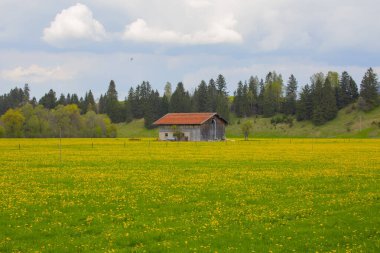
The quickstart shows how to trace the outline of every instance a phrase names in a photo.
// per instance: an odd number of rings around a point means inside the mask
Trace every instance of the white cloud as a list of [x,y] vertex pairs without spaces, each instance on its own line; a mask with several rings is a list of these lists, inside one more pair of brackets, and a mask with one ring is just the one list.
[[123,40],[130,40],[144,42],[169,43],[172,44],[188,44],[192,45],[201,44],[209,44],[232,43],[239,43],[243,41],[242,36],[232,28],[236,25],[236,20],[232,17],[227,17],[219,22],[210,24],[208,29],[196,31],[192,33],[183,33],[170,30],[165,30],[148,26],[148,25],[144,19],[138,19],[126,27],[123,36]]
[[52,45],[59,47],[68,46],[85,41],[103,41],[106,37],[106,33],[105,29],[101,23],[94,18],[92,13],[90,9],[86,6],[79,3],[66,9],[56,15],[55,19],[51,23],[49,27],[44,29],[42,39],[46,42]]
[[209,7],[212,3],[208,0],[186,0],[186,2],[190,7],[197,8],[202,8]]
[[68,80],[73,79],[74,73],[64,69],[60,66],[52,68],[46,68],[35,64],[28,67],[22,67],[20,66],[12,69],[6,70],[1,71],[1,77],[7,80],[18,82],[24,82],[41,83],[49,81],[57,81]]

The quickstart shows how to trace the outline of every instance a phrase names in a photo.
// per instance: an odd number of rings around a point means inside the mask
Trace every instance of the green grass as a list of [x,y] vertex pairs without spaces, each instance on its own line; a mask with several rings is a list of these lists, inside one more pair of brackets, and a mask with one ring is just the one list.
[[[376,122],[380,122],[380,107],[370,112],[366,113],[356,110],[352,110],[350,106],[341,110],[336,118],[322,126],[314,126],[311,122],[307,121],[298,122],[295,120],[292,128],[285,124],[280,124],[276,126],[272,125],[269,118],[256,118],[239,119],[231,115],[230,123],[226,129],[226,134],[227,138],[242,138],[243,136],[239,123],[245,120],[251,120],[254,122],[251,136],[259,138],[346,138],[380,138],[380,127],[371,123]],[[139,138],[143,137],[158,138],[158,129],[148,130],[144,128],[143,120],[136,120],[131,123],[118,125],[118,137]]]
[[[356,110],[352,110],[350,106],[339,111],[337,118],[321,126],[314,126],[311,122],[305,121],[300,122],[294,121],[294,125],[291,127],[285,124],[280,124],[275,126],[270,123],[271,118],[249,118],[254,121],[252,133],[254,137],[263,138],[278,138],[283,137],[287,138],[291,137],[306,138],[380,138],[380,128],[372,124],[372,122],[380,122],[380,107],[370,112],[366,113]],[[233,118],[230,126],[226,130],[227,137],[242,137],[240,126],[238,123],[239,119]],[[239,120],[243,122],[244,118]]]
[[134,120],[131,122],[127,124],[123,123],[117,124],[117,129],[118,137],[125,138],[158,138],[158,131],[157,127],[156,129],[149,130],[144,127],[144,122],[143,118],[138,120]]
[[380,252],[380,140],[355,139],[256,139],[246,142],[237,140],[228,142],[186,143],[158,142],[145,140],[134,142],[127,139],[63,139],[60,160],[59,141],[55,139],[1,139],[0,147],[0,252],[220,252]]

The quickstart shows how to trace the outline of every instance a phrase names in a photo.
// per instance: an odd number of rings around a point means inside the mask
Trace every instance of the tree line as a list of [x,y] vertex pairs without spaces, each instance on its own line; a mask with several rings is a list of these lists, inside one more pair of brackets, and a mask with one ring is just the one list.
[[235,91],[231,109],[238,117],[246,117],[260,115],[267,117],[272,117],[277,114],[281,114],[293,116],[299,121],[306,120],[310,120],[316,125],[321,125],[335,118],[339,110],[350,104],[357,102],[358,109],[365,111],[369,111],[380,105],[379,91],[380,91],[377,75],[371,67],[365,74],[360,85],[360,90],[353,78],[345,71],[340,75],[336,72],[330,72],[326,75],[319,73],[314,74],[310,79],[310,84],[306,84],[298,94],[297,90],[299,84],[293,74],[284,86],[283,78],[274,71],[267,74],[265,81],[256,77],[251,77],[248,81],[238,83],[237,90]]
[[[8,136],[43,137],[58,136],[58,129],[65,136],[91,136],[98,137],[115,135],[115,128],[111,123],[129,122],[135,119],[144,119],[145,128],[153,128],[152,122],[169,112],[217,112],[228,121],[232,111],[238,118],[254,116],[272,117],[278,114],[288,115],[300,121],[305,120],[310,120],[316,125],[321,125],[336,117],[338,110],[356,101],[359,109],[368,111],[380,105],[378,76],[371,67],[365,74],[359,87],[350,75],[344,71],[340,76],[337,72],[317,73],[310,78],[310,84],[306,84],[298,93],[298,82],[292,74],[284,85],[283,76],[273,71],[268,73],[264,79],[252,76],[245,82],[238,82],[237,87],[232,96],[228,94],[226,81],[223,75],[218,75],[216,79],[211,79],[207,82],[202,80],[192,93],[186,90],[182,81],[177,84],[174,90],[171,83],[166,83],[162,97],[158,91],[153,89],[148,81],[144,81],[139,85],[130,88],[128,95],[123,101],[119,100],[115,82],[111,79],[107,91],[96,101],[90,89],[82,98],[75,94],[61,94],[58,98],[55,91],[51,89],[38,100],[34,97],[30,99],[30,90],[27,84],[22,88],[11,89],[9,93],[0,96],[0,115],[2,115],[0,122],[0,134]],[[11,126],[10,122],[12,117],[16,119],[18,127]],[[35,123],[42,118],[47,125],[39,124]]]

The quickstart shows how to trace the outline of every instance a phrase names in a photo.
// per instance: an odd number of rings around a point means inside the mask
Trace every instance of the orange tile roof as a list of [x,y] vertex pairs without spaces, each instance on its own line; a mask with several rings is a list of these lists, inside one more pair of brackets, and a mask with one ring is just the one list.
[[169,113],[164,116],[153,123],[155,125],[200,125],[215,115],[217,115],[217,113]]

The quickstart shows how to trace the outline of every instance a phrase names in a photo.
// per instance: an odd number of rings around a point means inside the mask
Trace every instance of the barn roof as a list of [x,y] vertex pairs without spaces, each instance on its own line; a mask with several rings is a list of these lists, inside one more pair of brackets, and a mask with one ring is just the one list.
[[226,123],[228,122],[225,120],[216,113],[169,113],[164,116],[153,123],[155,125],[200,125],[202,124],[211,118],[215,116],[216,116]]

